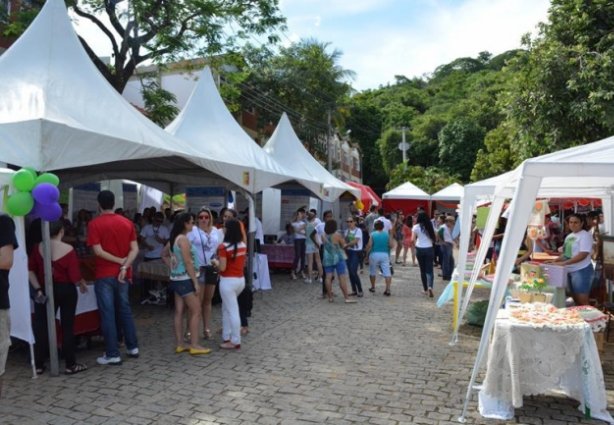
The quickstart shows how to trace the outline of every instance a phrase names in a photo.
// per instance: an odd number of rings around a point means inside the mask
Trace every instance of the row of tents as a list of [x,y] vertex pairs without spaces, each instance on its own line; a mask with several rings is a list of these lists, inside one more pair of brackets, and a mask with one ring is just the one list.
[[431,195],[428,194],[410,182],[406,182],[391,190],[383,194],[383,206],[386,211],[392,211],[403,210],[406,214],[415,212],[418,208],[422,208],[426,211],[430,211],[432,202],[434,209],[453,212],[457,207],[461,200],[463,195],[463,186],[457,183],[454,183]]

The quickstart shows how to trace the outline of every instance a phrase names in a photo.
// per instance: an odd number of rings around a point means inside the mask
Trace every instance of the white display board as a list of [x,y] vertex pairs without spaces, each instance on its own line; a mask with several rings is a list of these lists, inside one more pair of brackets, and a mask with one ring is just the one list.
[[123,189],[123,207],[128,216],[132,218],[137,211],[138,204],[137,195],[137,184],[123,183],[122,187]]
[[189,212],[197,212],[204,206],[206,206],[212,210],[219,212],[220,209],[226,205],[226,193],[224,187],[186,187],[186,206]]
[[284,229],[286,224],[292,222],[295,214],[298,209],[302,207],[308,209],[310,201],[310,191],[306,189],[282,189],[281,192],[280,226],[281,229]]
[[79,210],[84,209],[93,213],[97,212],[98,205],[97,196],[101,189],[100,183],[87,183],[79,186],[75,186],[72,191],[72,209],[73,215],[72,220],[74,223]]

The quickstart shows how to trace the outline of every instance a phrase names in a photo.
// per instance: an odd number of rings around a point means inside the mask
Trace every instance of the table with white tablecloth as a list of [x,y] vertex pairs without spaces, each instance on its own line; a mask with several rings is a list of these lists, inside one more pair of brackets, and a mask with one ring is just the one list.
[[268,262],[267,255],[263,254],[256,254],[254,257],[253,269],[254,273],[254,278],[252,284],[252,289],[255,291],[264,291],[272,289]]
[[496,322],[488,357],[486,376],[479,394],[479,407],[481,415],[488,418],[508,420],[514,418],[514,409],[523,406],[523,396],[542,394],[553,391],[562,393],[581,402],[579,408],[587,417],[614,423],[607,409],[607,401],[603,373],[597,348],[591,327],[586,323],[554,327],[517,323],[508,318],[506,310],[501,310]]

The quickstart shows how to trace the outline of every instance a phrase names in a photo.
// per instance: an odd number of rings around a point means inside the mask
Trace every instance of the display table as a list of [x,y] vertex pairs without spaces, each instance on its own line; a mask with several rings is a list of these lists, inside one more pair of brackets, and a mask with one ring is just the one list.
[[266,255],[268,259],[268,266],[273,269],[292,269],[294,258],[294,245],[276,244],[263,244],[261,247],[261,253]]
[[253,268],[255,275],[252,283],[252,287],[253,291],[264,291],[272,289],[268,262],[267,255],[263,254],[256,254],[254,258]]
[[548,326],[536,327],[530,324],[517,323],[508,318],[508,311],[501,309],[495,323],[493,338],[489,350],[486,375],[482,388],[479,393],[479,410],[481,415],[488,418],[508,420],[514,418],[514,409],[523,406],[523,396],[541,394],[555,390],[581,402],[579,408],[586,416],[614,423],[607,409],[607,401],[603,373],[591,326],[585,323],[553,328]]

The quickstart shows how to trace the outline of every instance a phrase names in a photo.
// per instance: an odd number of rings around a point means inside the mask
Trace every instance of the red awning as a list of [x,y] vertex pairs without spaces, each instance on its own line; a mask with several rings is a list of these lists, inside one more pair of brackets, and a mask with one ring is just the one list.
[[354,182],[346,181],[345,183],[353,187],[358,188],[361,192],[360,199],[364,207],[362,211],[369,211],[371,205],[382,206],[382,200],[369,186]]

